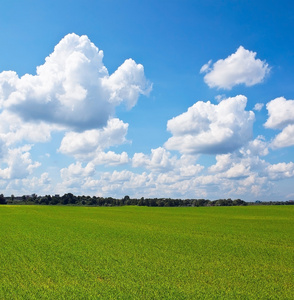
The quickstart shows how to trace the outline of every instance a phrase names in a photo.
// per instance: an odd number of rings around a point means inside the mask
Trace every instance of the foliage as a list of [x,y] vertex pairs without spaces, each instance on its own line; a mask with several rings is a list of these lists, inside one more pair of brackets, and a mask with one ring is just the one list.
[[6,200],[3,194],[0,194],[0,204],[7,204]]
[[99,206],[121,206],[130,205],[159,207],[163,206],[167,207],[190,206],[226,206],[247,205],[247,202],[240,199],[233,200],[229,199],[221,199],[212,201],[204,199],[187,199],[183,200],[181,199],[159,198],[145,198],[143,197],[139,199],[133,198],[132,199],[127,195],[121,199],[116,199],[111,197],[103,198],[105,197],[76,196],[71,193],[66,193],[61,197],[58,195],[50,196],[52,195],[38,196],[34,194],[30,196],[12,197],[8,198],[9,204],[22,204],[20,203],[29,204],[56,205],[58,204],[67,205],[76,205]]
[[67,193],[62,196],[56,195],[52,195],[38,196],[35,194],[19,197],[12,196],[6,198],[7,203],[12,204],[30,204],[53,205],[57,205],[100,206],[123,206],[130,205],[158,207],[177,207],[198,206],[196,207],[205,206],[235,206],[258,205],[294,205],[294,200],[284,201],[278,201],[262,202],[258,201],[254,202],[249,202],[239,199],[232,200],[231,198],[225,199],[212,200],[204,199],[189,199],[181,200],[183,199],[160,198],[145,198],[143,197],[139,199],[135,198],[131,198],[127,195],[120,199],[116,199],[111,197],[103,198],[105,197],[87,196],[76,196],[71,193]]
[[7,205],[0,208],[1,239],[0,264],[0,299],[292,299],[294,262],[294,228],[294,206],[201,207],[180,207],[176,208],[127,206],[121,207],[92,207]]

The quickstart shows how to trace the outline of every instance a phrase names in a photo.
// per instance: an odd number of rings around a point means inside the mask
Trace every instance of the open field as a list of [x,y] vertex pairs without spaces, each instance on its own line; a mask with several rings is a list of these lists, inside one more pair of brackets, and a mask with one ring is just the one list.
[[205,207],[175,208],[123,207],[76,207],[54,206],[4,206],[0,207],[0,241],[1,245],[0,258],[0,299],[222,299],[293,299],[294,282],[294,206]]

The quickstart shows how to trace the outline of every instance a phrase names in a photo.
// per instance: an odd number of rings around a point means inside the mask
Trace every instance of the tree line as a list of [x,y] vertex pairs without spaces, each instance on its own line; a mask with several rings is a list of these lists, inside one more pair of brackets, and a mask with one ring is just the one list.
[[259,201],[253,202],[249,202],[239,199],[220,199],[216,200],[200,199],[184,199],[158,198],[131,198],[127,195],[121,199],[111,198],[113,197],[77,196],[71,193],[67,193],[62,196],[58,195],[53,195],[37,196],[36,194],[28,195],[24,195],[20,197],[16,197],[13,195],[6,197],[2,194],[0,196],[0,204],[24,204],[47,205],[65,205],[88,206],[125,206],[129,205],[136,206],[165,207],[186,207],[190,206],[194,207],[207,206],[235,206],[258,205],[283,205],[294,204],[294,202],[290,200],[285,202],[284,201],[264,202]]

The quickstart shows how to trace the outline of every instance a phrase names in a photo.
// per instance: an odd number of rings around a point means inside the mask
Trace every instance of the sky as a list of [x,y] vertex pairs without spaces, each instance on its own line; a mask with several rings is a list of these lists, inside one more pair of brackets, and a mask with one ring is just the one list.
[[294,51],[294,2],[282,0],[251,1],[133,0],[75,0],[30,0],[24,1],[2,0],[0,7],[0,190],[5,196],[35,194],[39,195],[73,193],[77,195],[86,195],[121,198],[127,195],[131,197],[214,199],[229,198],[250,201],[284,201],[294,199]]

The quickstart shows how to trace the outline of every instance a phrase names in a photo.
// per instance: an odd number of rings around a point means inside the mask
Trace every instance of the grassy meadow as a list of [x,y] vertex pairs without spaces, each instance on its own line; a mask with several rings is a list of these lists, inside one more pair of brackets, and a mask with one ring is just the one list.
[[203,207],[168,208],[160,207],[89,207],[2,205],[0,209],[0,244],[0,299],[293,299],[294,284],[294,206]]

